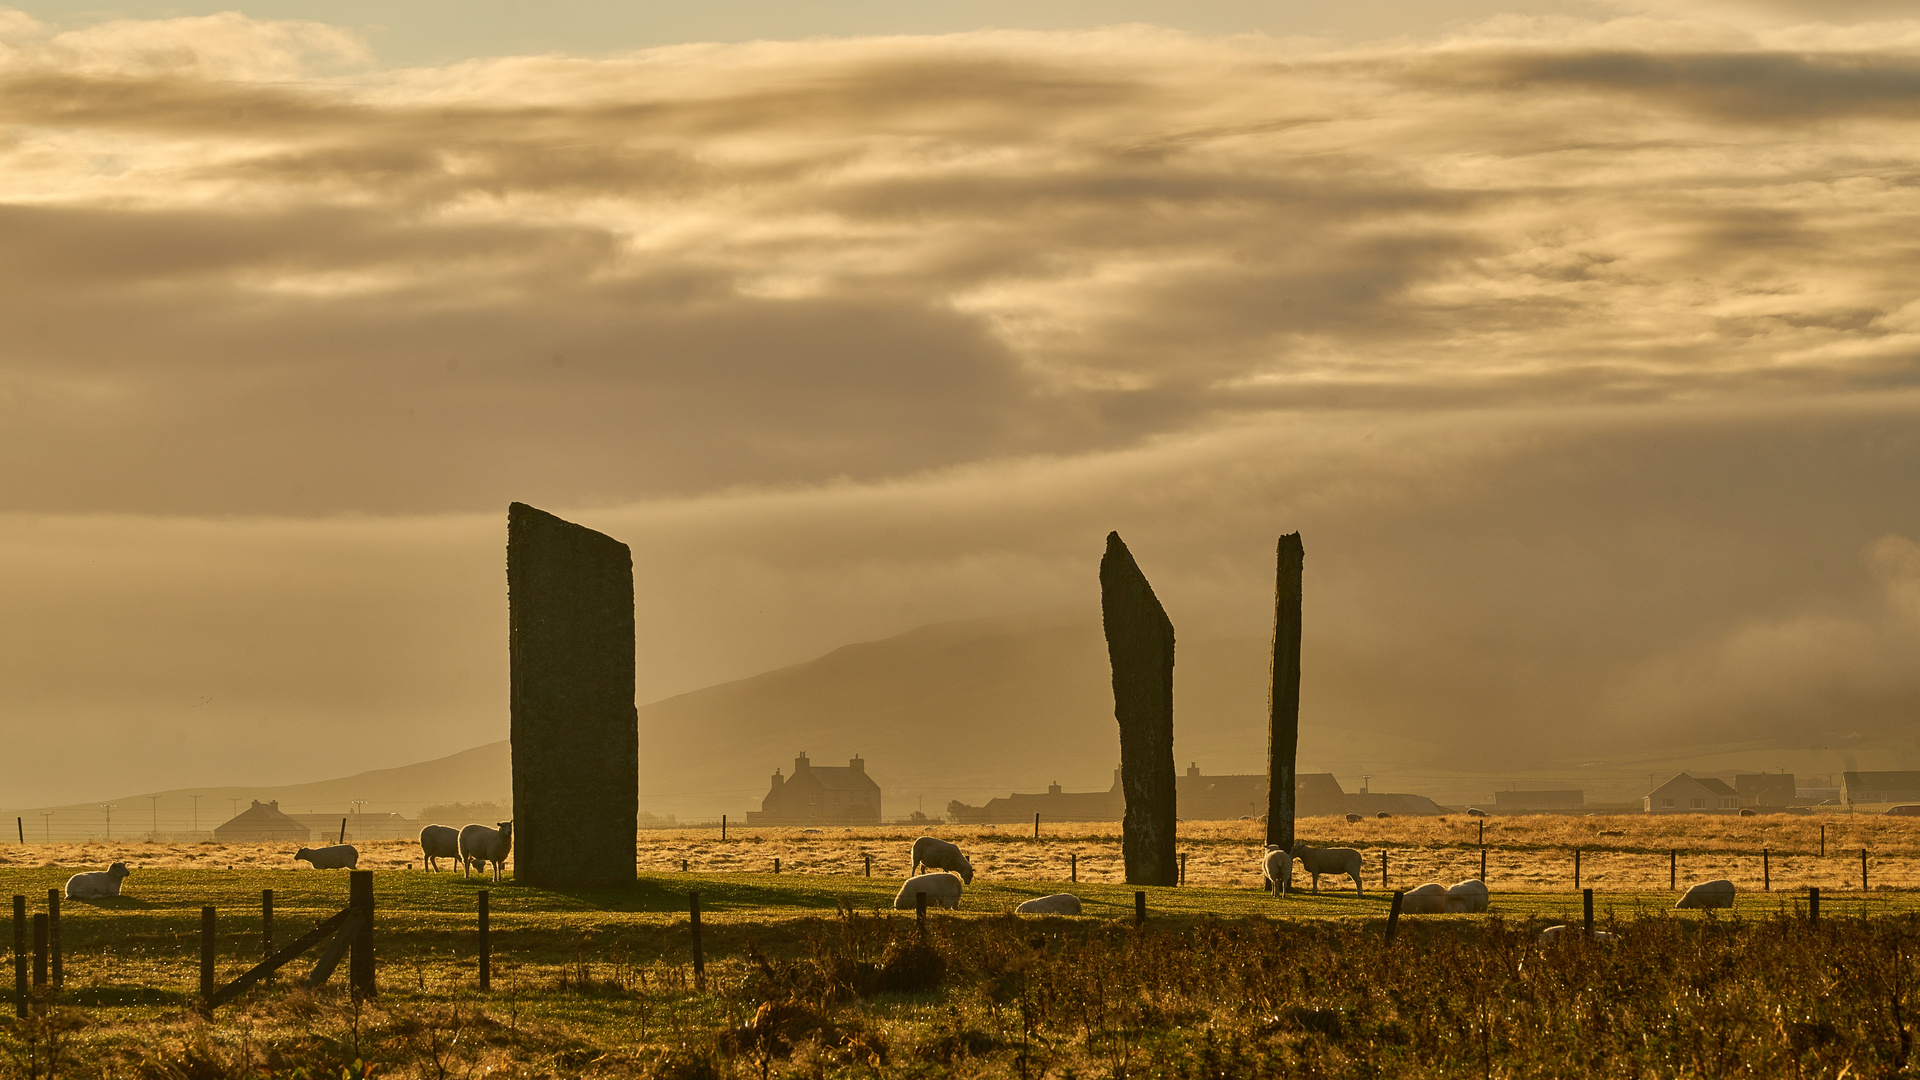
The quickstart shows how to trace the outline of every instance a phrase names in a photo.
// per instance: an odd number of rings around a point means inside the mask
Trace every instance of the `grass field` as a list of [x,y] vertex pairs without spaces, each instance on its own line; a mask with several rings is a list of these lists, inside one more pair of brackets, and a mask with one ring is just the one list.
[[[1240,882],[1148,890],[1150,920],[1134,925],[1133,891],[1085,857],[1077,886],[1052,873],[1008,874],[1018,864],[1045,871],[1063,848],[1095,854],[1115,837],[1084,825],[1036,843],[1009,830],[938,830],[971,849],[980,872],[959,913],[932,912],[924,941],[911,914],[888,911],[913,833],[746,833],[721,845],[708,834],[643,835],[639,861],[673,866],[616,893],[564,893],[405,869],[405,847],[370,845],[376,885],[380,997],[360,1004],[334,984],[315,993],[283,987],[251,994],[206,1022],[194,1010],[201,905],[217,906],[222,982],[258,960],[260,890],[275,890],[277,939],[286,942],[345,903],[346,875],[288,868],[286,846],[5,848],[0,894],[27,894],[37,910],[73,870],[122,857],[138,867],[120,900],[63,905],[66,988],[44,1012],[0,1030],[0,1076],[288,1077],[391,1076],[1035,1076],[1894,1075],[1911,1060],[1910,964],[1920,941],[1920,892],[1842,887],[1864,841],[1879,866],[1900,866],[1911,825],[1847,833],[1853,852],[1806,858],[1810,876],[1830,873],[1819,927],[1806,923],[1800,889],[1745,890],[1734,913],[1671,913],[1659,821],[1592,859],[1658,858],[1658,890],[1596,881],[1598,920],[1621,936],[1613,945],[1544,949],[1533,942],[1541,926],[1580,918],[1569,874],[1536,888],[1521,870],[1560,860],[1560,838],[1591,819],[1547,819],[1525,847],[1511,826],[1512,885],[1495,872],[1492,916],[1407,917],[1392,949],[1383,942],[1387,895],[1373,887],[1274,900]],[[1410,868],[1401,888],[1466,852],[1458,820],[1340,823],[1341,838]],[[1188,828],[1189,880],[1226,878],[1258,848],[1244,822]],[[1748,819],[1712,819],[1690,837],[1689,867],[1740,857]],[[1005,914],[1019,900],[1070,887],[1087,903],[1082,918],[1025,919]],[[494,991],[477,992],[474,915],[479,889],[491,890]],[[708,977],[695,988],[685,905],[690,889],[701,893]],[[776,858],[783,874],[715,868]],[[862,849],[875,854],[874,878],[860,875]],[[311,966],[304,958],[285,969],[290,984]]]

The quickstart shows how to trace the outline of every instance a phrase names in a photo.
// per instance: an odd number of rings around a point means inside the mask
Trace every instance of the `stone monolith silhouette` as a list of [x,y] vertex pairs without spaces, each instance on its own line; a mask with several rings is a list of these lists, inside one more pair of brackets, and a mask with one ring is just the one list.
[[522,883],[550,887],[601,887],[634,882],[638,775],[638,737],[635,698],[635,625],[631,555],[624,543],[524,504],[510,504],[507,563],[510,608],[511,728],[515,878]]
[[1173,885],[1177,883],[1176,830],[1177,811],[1176,778],[1173,750],[1173,696],[1174,632],[1172,624],[1118,532],[1110,533],[1100,568],[1104,628],[1109,651],[1121,753],[1121,783],[1125,799],[1123,855],[1127,883],[1138,885]]
[[1301,667],[1302,599],[1304,548],[1299,533],[1284,535],[1278,540],[1274,626],[1270,674],[1269,779],[1266,843],[1290,851],[1294,845],[1297,784],[1297,756]]

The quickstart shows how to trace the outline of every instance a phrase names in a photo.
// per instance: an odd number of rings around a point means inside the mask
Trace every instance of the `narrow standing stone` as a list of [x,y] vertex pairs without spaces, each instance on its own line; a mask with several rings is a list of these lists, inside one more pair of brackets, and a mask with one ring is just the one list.
[[1274,628],[1270,674],[1269,783],[1266,843],[1290,851],[1295,843],[1296,776],[1301,668],[1302,602],[1304,547],[1299,533],[1291,533],[1278,540]]
[[635,699],[635,627],[631,554],[623,543],[524,504],[510,505],[507,560],[510,607],[511,715],[515,879],[545,887],[595,887],[633,883],[638,792],[638,738]]
[[1176,835],[1176,778],[1173,751],[1173,698],[1174,628],[1122,539],[1110,532],[1100,568],[1104,627],[1108,644],[1121,749],[1121,781],[1124,794],[1123,854],[1127,884],[1172,886],[1177,882]]

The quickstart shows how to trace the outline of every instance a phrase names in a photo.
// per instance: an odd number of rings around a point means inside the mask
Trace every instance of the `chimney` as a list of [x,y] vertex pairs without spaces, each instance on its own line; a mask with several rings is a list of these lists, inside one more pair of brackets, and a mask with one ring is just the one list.
[[857,754],[850,759],[849,766],[855,771],[864,775],[865,771],[864,766],[864,759]]
[[796,774],[810,768],[810,762],[805,751],[801,751],[795,760],[794,766]]
[[1053,795],[1061,794],[1062,788],[1059,782],[1055,781],[1049,784],[1048,794]]
[[1191,763],[1186,774],[1189,778],[1199,778],[1201,775],[1196,763]]
[[778,790],[785,781],[780,770],[776,769],[771,779],[771,785],[774,790]]

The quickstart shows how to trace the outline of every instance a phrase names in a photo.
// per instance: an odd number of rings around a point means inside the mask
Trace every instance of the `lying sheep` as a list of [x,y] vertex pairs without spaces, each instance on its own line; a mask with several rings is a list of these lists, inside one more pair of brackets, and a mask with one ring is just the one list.
[[1456,884],[1446,889],[1445,910],[1449,913],[1486,913],[1489,905],[1489,890],[1483,882],[1477,879],[1470,879]]
[[1446,909],[1447,891],[1446,887],[1436,882],[1429,882],[1403,894],[1400,910],[1402,914],[1442,914]]
[[893,907],[898,910],[916,910],[916,893],[925,892],[929,907],[958,908],[962,890],[962,880],[951,872],[937,872],[908,878],[895,898]]
[[[1537,938],[1539,945],[1545,946],[1568,940],[1579,940],[1583,935],[1582,928],[1563,925],[1556,925],[1545,928]],[[1616,941],[1616,935],[1608,931],[1594,930],[1592,940],[1608,942]]]
[[459,835],[459,851],[465,878],[476,865],[484,871],[491,863],[495,882],[500,880],[504,869],[504,861],[510,852],[512,840],[512,821],[497,822],[497,829],[478,824],[469,824],[461,829]]
[[353,869],[357,867],[358,851],[353,845],[329,845],[318,849],[302,847],[294,856],[295,861],[305,860],[310,862],[315,869]]
[[1062,893],[1031,899],[1022,903],[1015,908],[1015,913],[1028,914],[1050,914],[1077,915],[1081,913],[1081,901],[1073,894]]
[[1356,813],[1349,813],[1345,815],[1345,820],[1349,823],[1356,823],[1363,820],[1363,815]]
[[65,887],[65,896],[70,899],[101,899],[119,896],[124,879],[131,873],[125,862],[114,862],[107,871],[76,874],[69,879]]
[[1732,908],[1734,903],[1735,887],[1731,881],[1723,879],[1694,884],[1673,907],[1678,909]]
[[1318,877],[1324,874],[1344,874],[1350,877],[1355,884],[1357,896],[1365,896],[1361,881],[1362,857],[1359,851],[1351,848],[1312,848],[1303,841],[1296,843],[1292,853],[1294,858],[1299,859],[1308,873],[1313,876],[1313,892],[1318,893]]
[[459,858],[459,831],[451,827],[430,823],[421,830],[419,841],[423,856],[423,866],[431,872],[438,869],[437,860],[441,858],[455,859]]
[[971,884],[974,872],[970,862],[956,845],[930,836],[922,836],[914,841],[911,851],[910,873],[918,873],[923,866],[930,869],[950,871],[959,875],[966,884]]
[[1281,896],[1291,885],[1292,855],[1276,845],[1268,845],[1262,861],[1264,887],[1276,897]]
[[1471,817],[1485,817],[1489,816],[1487,811],[1478,807],[1469,806],[1466,811],[1467,815]]

